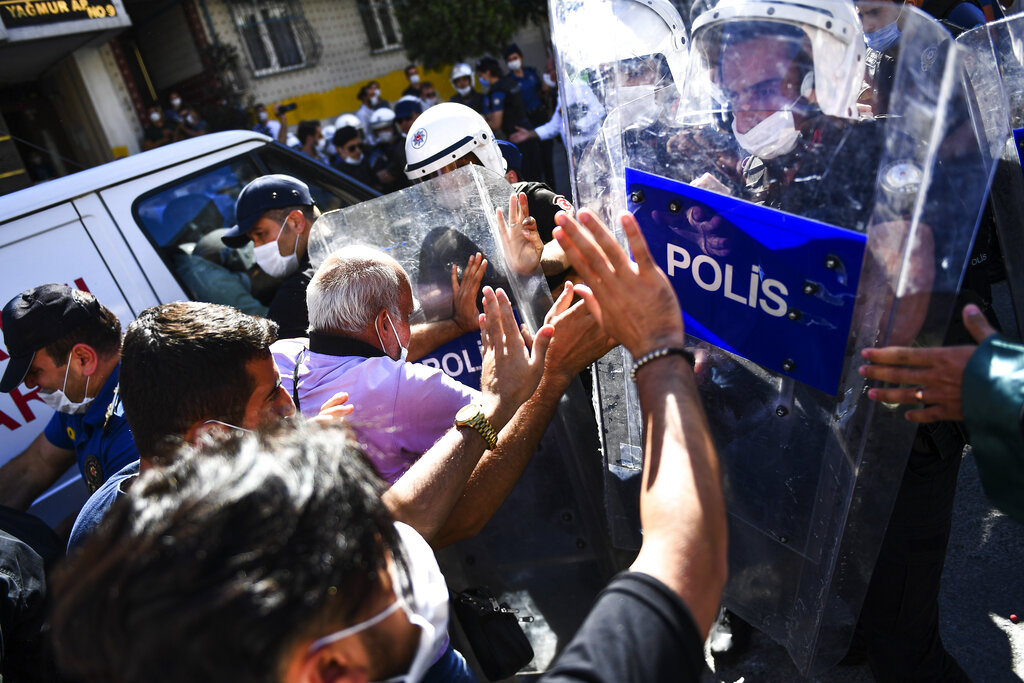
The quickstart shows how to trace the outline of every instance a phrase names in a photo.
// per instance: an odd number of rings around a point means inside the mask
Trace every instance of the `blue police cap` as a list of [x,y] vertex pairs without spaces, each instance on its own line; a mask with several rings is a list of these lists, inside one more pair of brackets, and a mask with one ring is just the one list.
[[416,99],[403,99],[396,102],[394,109],[395,118],[399,120],[409,118],[414,114],[421,114],[423,111],[422,103]]
[[497,143],[506,162],[507,170],[515,170],[517,174],[521,172],[522,164],[522,156],[520,151],[516,145],[510,142],[503,140],[496,140]]
[[248,233],[259,219],[269,210],[297,206],[312,206],[314,203],[307,185],[294,177],[281,174],[272,174],[256,178],[244,187],[236,201],[236,216],[237,224],[222,236],[222,241],[228,246],[234,248],[244,247],[250,240]]

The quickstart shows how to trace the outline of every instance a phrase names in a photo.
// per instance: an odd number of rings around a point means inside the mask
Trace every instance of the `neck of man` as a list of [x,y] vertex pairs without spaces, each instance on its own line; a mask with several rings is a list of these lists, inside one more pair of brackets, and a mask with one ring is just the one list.
[[120,362],[120,355],[117,353],[105,358],[103,357],[99,358],[96,372],[90,378],[88,390],[86,398],[95,398],[103,388],[113,371]]

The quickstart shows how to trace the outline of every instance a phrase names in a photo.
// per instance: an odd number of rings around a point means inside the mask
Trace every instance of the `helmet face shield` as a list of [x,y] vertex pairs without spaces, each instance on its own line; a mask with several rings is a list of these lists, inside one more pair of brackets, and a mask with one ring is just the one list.
[[[842,0],[821,0],[813,5],[776,0],[724,0],[698,16],[694,23],[691,68],[687,80],[694,97],[711,99],[710,106],[735,105],[734,98],[744,92],[742,88],[733,87],[737,68],[730,71],[725,67],[738,65],[741,54],[747,67],[762,67],[766,75],[774,72],[782,87],[787,79],[796,87],[795,93],[787,93],[785,87],[774,88],[785,97],[768,98],[771,102],[751,102],[755,92],[745,92],[744,103],[750,106],[779,107],[787,97],[791,104],[797,97],[814,103],[824,114],[844,118],[857,118],[856,101],[863,81],[865,44],[863,31],[853,3]],[[748,87],[768,78],[741,85]]]

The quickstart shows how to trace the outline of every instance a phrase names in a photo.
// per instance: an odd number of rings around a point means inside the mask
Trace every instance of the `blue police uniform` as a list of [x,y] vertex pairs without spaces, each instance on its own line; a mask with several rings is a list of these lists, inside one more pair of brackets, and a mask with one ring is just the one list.
[[89,405],[85,413],[75,415],[59,412],[54,414],[44,431],[47,440],[56,447],[75,451],[78,466],[91,494],[112,474],[117,472],[130,463],[138,460],[139,456],[123,413],[120,399],[114,395],[118,384],[119,364],[114,369],[101,390]]

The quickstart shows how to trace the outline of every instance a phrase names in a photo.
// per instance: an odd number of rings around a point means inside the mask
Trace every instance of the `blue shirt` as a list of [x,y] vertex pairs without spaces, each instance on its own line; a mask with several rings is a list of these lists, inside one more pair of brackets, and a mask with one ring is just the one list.
[[540,79],[536,70],[532,67],[523,67],[523,77],[514,76],[516,75],[510,72],[513,77],[518,83],[520,87],[522,99],[527,111],[531,112],[542,107],[542,102],[539,95],[540,85]]
[[128,483],[138,477],[140,464],[137,459],[108,478],[87,500],[80,511],[73,526],[69,539],[68,546],[69,552],[80,545],[100,524],[107,511],[114,503],[119,498],[127,493]]
[[120,399],[115,396],[119,373],[119,363],[114,369],[101,390],[88,406],[85,413],[74,415],[56,411],[44,430],[47,440],[56,447],[74,451],[79,469],[90,492],[94,492],[111,475],[133,461],[138,461],[139,456],[124,416]]

